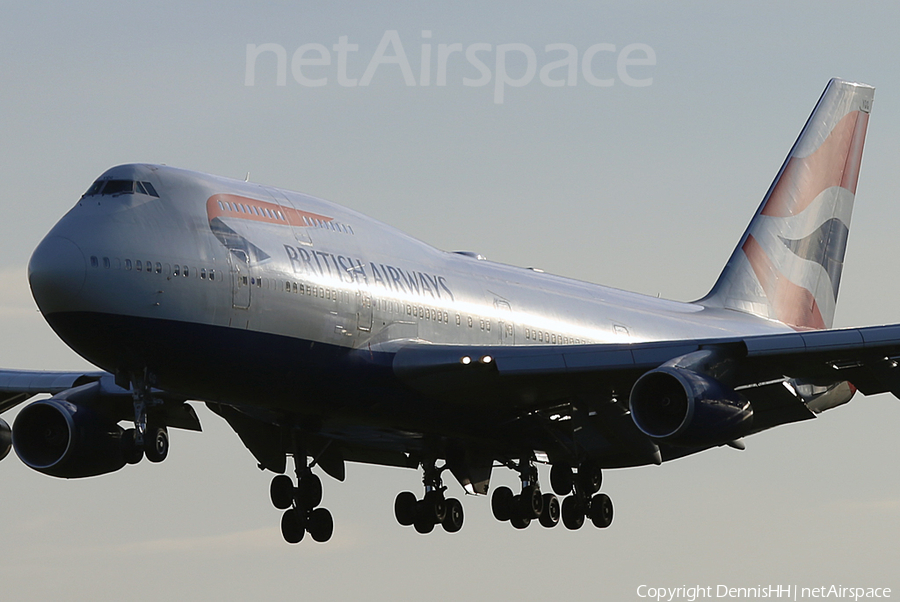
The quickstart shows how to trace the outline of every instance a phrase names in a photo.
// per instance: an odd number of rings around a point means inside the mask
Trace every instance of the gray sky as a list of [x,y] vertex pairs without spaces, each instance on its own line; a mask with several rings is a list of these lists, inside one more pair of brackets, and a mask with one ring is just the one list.
[[[494,259],[653,295],[688,300],[706,294],[831,76],[866,82],[877,87],[836,321],[839,326],[900,322],[896,147],[900,134],[900,81],[898,71],[900,8],[890,3],[672,3],[504,2],[400,3],[273,1],[254,3],[1,3],[0,8],[0,208],[0,276],[0,367],[77,370],[88,365],[58,341],[37,312],[24,279],[28,257],[41,238],[101,172],[114,164],[136,161],[164,163],[299,190],[350,206],[446,250],[476,250]],[[344,484],[325,479],[325,503],[336,519],[335,537],[327,544],[286,545],[278,532],[280,515],[268,502],[268,479],[224,422],[198,405],[205,433],[173,432],[170,459],[87,480],[61,481],[30,471],[13,456],[1,463],[0,577],[5,599],[157,599],[160,592],[182,599],[305,596],[309,599],[545,598],[632,600],[637,586],[764,585],[900,587],[896,574],[900,533],[900,484],[896,477],[900,401],[888,396],[860,398],[815,420],[750,437],[746,451],[719,449],[658,467],[605,472],[604,488],[616,505],[615,521],[609,530],[515,529],[492,520],[488,498],[465,498],[466,524],[461,533],[421,536],[395,523],[391,509],[397,491],[421,489],[419,472],[353,465]],[[343,35],[360,48],[348,58],[347,77],[360,80],[385,33],[395,29],[419,84],[422,44],[431,44],[431,86],[407,86],[399,65],[381,64],[367,86],[340,85],[336,51],[329,66],[298,66],[306,77],[328,79],[320,88],[300,85],[288,65],[285,86],[277,86],[274,55],[259,57],[254,85],[245,85],[246,44],[279,44],[290,58],[304,43],[333,47]],[[609,87],[591,86],[579,68],[575,86],[550,87],[536,77],[524,87],[505,86],[502,103],[496,103],[497,46],[514,42],[534,50],[537,70],[564,55],[544,51],[547,44],[571,44],[581,55],[594,44],[612,44],[593,58],[594,77],[614,80]],[[464,86],[481,75],[460,53],[449,56],[445,86],[436,85],[438,44],[491,45],[481,56],[493,79],[485,86]],[[616,72],[615,55],[630,44],[646,44],[655,54],[655,66],[629,66],[626,75],[653,83],[632,87]],[[526,76],[525,54],[509,51],[505,65],[510,79]],[[497,470],[492,484],[515,485],[513,473]]]

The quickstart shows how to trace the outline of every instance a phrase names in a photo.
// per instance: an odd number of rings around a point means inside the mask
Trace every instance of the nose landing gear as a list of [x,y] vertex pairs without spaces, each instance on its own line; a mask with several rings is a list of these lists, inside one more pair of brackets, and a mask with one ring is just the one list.
[[135,373],[130,378],[134,409],[134,428],[125,431],[122,439],[126,461],[130,464],[138,464],[145,456],[150,462],[159,463],[166,459],[169,451],[169,439],[166,426],[153,418],[153,408],[160,406],[162,402],[152,396],[150,384],[152,378],[146,370],[142,374]]

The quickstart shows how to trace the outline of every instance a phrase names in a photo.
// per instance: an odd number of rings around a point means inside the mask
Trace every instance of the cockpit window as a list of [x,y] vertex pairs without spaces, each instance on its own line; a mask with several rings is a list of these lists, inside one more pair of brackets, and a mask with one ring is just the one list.
[[123,194],[143,194],[159,198],[159,195],[151,183],[144,181],[145,182],[126,180],[98,180],[93,183],[84,196],[104,195],[105,196],[117,196]]
[[134,192],[135,182],[128,180],[108,180],[102,191],[102,196],[125,194],[133,194]]
[[90,196],[98,194],[103,186],[104,182],[99,180],[95,181],[84,195],[85,196]]
[[159,198],[159,194],[158,194],[153,186],[150,182],[141,182],[146,190],[146,193],[151,196]]

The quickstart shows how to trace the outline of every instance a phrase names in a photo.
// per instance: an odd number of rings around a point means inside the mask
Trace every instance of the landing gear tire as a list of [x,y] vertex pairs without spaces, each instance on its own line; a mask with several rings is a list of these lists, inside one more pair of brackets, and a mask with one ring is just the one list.
[[322,502],[323,489],[320,477],[310,472],[299,480],[296,492],[298,506],[304,509],[310,510],[317,507]]
[[298,512],[294,509],[289,509],[282,515],[281,526],[283,536],[286,542],[292,544],[300,543],[305,535],[305,528]]
[[571,466],[560,464],[555,464],[551,466],[550,475],[550,481],[553,492],[559,496],[565,496],[572,492],[574,483],[574,476]]
[[163,461],[167,456],[169,449],[169,440],[166,427],[162,426],[148,427],[144,435],[144,449],[147,459],[151,462],[158,463]]
[[579,502],[574,496],[568,496],[563,501],[561,509],[561,514],[563,523],[567,529],[574,530],[580,529],[584,524],[586,518],[583,506]]
[[514,528],[519,529],[524,529],[528,527],[531,523],[531,519],[519,516],[515,516],[510,519],[510,522]]
[[544,527],[549,528],[555,527],[559,523],[561,510],[558,498],[552,494],[548,493],[543,495],[543,511],[539,519],[540,524]]
[[462,529],[464,517],[462,504],[458,499],[454,498],[446,499],[446,511],[444,519],[441,524],[446,532],[450,533],[455,533]]
[[521,515],[529,519],[536,519],[540,517],[543,511],[543,498],[539,489],[535,486],[526,488],[521,494],[521,497],[518,499]]
[[270,487],[270,498],[275,508],[283,510],[290,508],[292,506],[294,494],[294,487],[290,478],[286,475],[277,475],[272,480]]
[[495,518],[500,521],[506,521],[511,519],[513,514],[513,502],[514,496],[510,488],[502,486],[495,490],[492,495],[491,502],[492,512]]
[[334,526],[332,515],[326,508],[317,508],[311,512],[307,521],[306,529],[314,541],[321,543],[327,542],[332,537]]
[[447,513],[447,504],[445,499],[442,497],[437,497],[433,500],[429,500],[432,507],[432,512],[435,524],[441,524],[445,520]]
[[398,494],[395,500],[394,507],[395,518],[401,526],[410,526],[414,524],[416,515],[416,508],[417,500],[415,496],[412,492],[406,491]]
[[137,464],[144,458],[144,451],[143,447],[137,445],[136,440],[136,429],[126,429],[123,434],[122,439],[123,452],[126,462],[132,465]]
[[414,521],[414,527],[417,532],[421,534],[427,534],[433,531],[435,524],[434,511],[433,506],[424,500],[421,500],[416,503],[416,515]]
[[586,496],[591,496],[600,490],[602,482],[602,471],[594,465],[585,463],[579,467],[578,477],[579,485]]
[[591,501],[590,518],[596,528],[606,528],[612,523],[613,517],[613,506],[611,500],[608,495],[600,493],[594,496]]

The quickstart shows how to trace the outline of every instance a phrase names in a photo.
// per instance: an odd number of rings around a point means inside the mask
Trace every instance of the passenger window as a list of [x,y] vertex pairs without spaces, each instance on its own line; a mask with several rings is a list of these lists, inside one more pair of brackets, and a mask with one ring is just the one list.
[[142,262],[139,260],[137,260],[136,263],[136,271],[140,272],[141,270],[142,272]]
[[159,274],[162,272],[162,266],[160,262],[157,262],[155,271],[158,275]]
[[[209,280],[214,281],[216,276],[214,268],[209,271]],[[244,277],[244,284],[246,284],[246,277]]]
[[132,262],[130,259],[126,259],[125,262],[125,267],[126,271],[130,271],[132,268]]
[[110,267],[110,261],[109,257],[103,257],[102,262],[103,260],[103,266],[105,269],[109,269]]
[[96,268],[99,266],[98,259],[96,256],[91,256],[90,259],[90,264],[92,268]]
[[189,268],[188,266],[184,266],[183,271],[183,277],[188,277],[189,275]]
[[204,268],[202,268],[200,272],[200,278],[204,280],[206,279],[206,269]]

